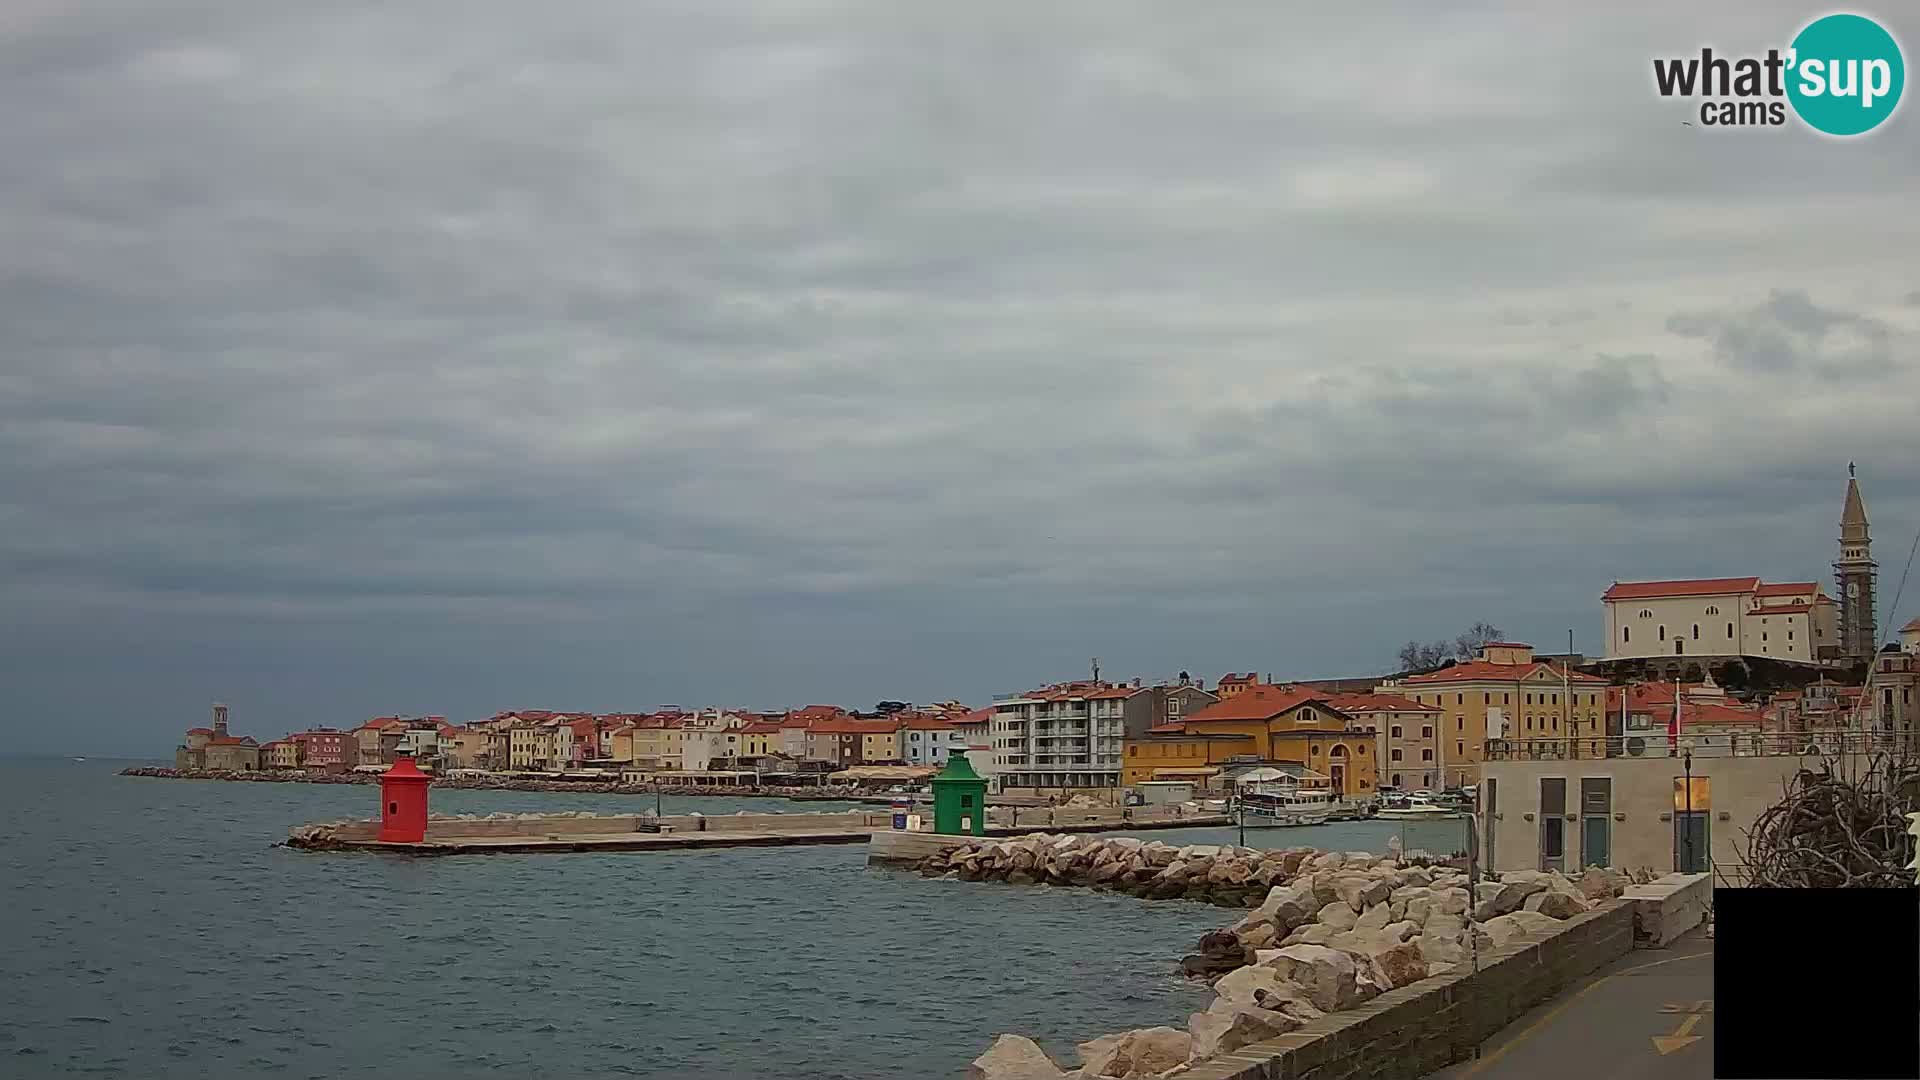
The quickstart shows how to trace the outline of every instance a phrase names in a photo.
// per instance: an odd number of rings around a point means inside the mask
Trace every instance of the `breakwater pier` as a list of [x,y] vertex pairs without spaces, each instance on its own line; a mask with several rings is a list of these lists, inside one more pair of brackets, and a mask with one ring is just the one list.
[[[472,854],[666,851],[709,848],[868,843],[878,837],[931,837],[936,834],[893,829],[893,814],[865,811],[829,813],[699,815],[496,814],[483,817],[433,817],[428,820],[424,838],[417,842],[382,841],[377,820],[324,822],[291,828],[286,847],[309,851],[374,851],[421,856]],[[1145,808],[995,809],[986,828],[989,836],[1012,836],[1043,829],[1057,834],[1222,826],[1230,822],[1224,815],[1193,814],[1175,806]]]

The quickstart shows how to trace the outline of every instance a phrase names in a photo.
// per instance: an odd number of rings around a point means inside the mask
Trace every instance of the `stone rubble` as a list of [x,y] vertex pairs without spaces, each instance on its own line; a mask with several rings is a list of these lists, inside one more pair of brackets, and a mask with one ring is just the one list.
[[1176,1076],[1200,1061],[1293,1031],[1327,1014],[1353,1008],[1380,994],[1443,973],[1517,937],[1542,934],[1598,904],[1610,903],[1653,871],[1592,868],[1571,878],[1555,872],[1488,873],[1471,893],[1466,870],[1410,856],[1291,849],[1276,852],[1207,844],[1182,847],[1136,839],[1037,834],[1002,840],[973,840],[919,864],[921,874],[967,880],[1093,887],[1151,899],[1184,899],[1251,909],[1233,925],[1205,935],[1179,965],[1188,976],[1211,980],[1216,998],[1207,1010],[1192,1014],[1185,1030],[1159,1027],[1116,1033],[1080,1045],[1082,1065],[1076,1070],[1059,1067],[1027,1039],[1003,1034],[968,1073],[975,1080],[1117,1080]]

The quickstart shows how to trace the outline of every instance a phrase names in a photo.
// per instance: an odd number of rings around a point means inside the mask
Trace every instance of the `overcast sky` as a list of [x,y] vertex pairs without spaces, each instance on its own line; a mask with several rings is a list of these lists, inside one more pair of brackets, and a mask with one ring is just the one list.
[[[1651,57],[1781,47],[1816,10],[1803,4],[1653,4],[1634,14],[1558,5],[1323,5],[1123,3],[324,3],[10,0],[0,10],[0,730],[13,750],[163,753],[219,698],[248,734],[420,711],[466,720],[509,706],[604,710],[967,699],[1081,675],[1094,655],[1117,677],[1250,669],[1298,678],[1382,672],[1404,639],[1449,635],[1480,618],[1543,647],[1599,650],[1600,594],[1615,578],[1745,574],[1828,581],[1848,460],[1858,460],[1889,599],[1920,518],[1920,214],[1915,102],[1866,139],[1829,141],[1800,128],[1712,130],[1652,92]],[[1913,61],[1920,21],[1888,19]]]

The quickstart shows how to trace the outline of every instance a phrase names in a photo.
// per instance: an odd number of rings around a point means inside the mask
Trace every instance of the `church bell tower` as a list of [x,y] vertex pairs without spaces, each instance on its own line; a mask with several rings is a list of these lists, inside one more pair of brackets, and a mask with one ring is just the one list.
[[1839,606],[1839,653],[1843,659],[1869,660],[1878,649],[1875,607],[1875,589],[1877,565],[1872,559],[1869,523],[1855,475],[1855,465],[1849,462],[1849,475],[1840,527],[1840,556],[1834,564]]

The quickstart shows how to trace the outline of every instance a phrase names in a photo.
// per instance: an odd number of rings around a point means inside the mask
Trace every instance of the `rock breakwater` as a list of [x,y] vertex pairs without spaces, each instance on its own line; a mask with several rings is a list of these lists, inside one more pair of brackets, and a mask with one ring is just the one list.
[[922,861],[921,873],[963,879],[1105,888],[1151,899],[1186,899],[1253,909],[1234,924],[1204,936],[1180,964],[1187,976],[1211,980],[1217,998],[1206,1011],[1192,1014],[1184,1028],[1158,1027],[1111,1034],[1080,1045],[1081,1065],[1064,1069],[1024,1035],[1004,1034],[969,1067],[972,1080],[1085,1080],[1177,1076],[1199,1061],[1290,1032],[1327,1014],[1351,1009],[1378,995],[1444,972],[1518,936],[1550,932],[1563,920],[1618,898],[1629,884],[1653,879],[1652,871],[1592,868],[1575,878],[1552,872],[1508,872],[1471,883],[1465,870],[1422,857],[1293,849],[1267,851],[1225,846],[1174,847],[1154,841],[1040,834],[995,842],[974,842]]

